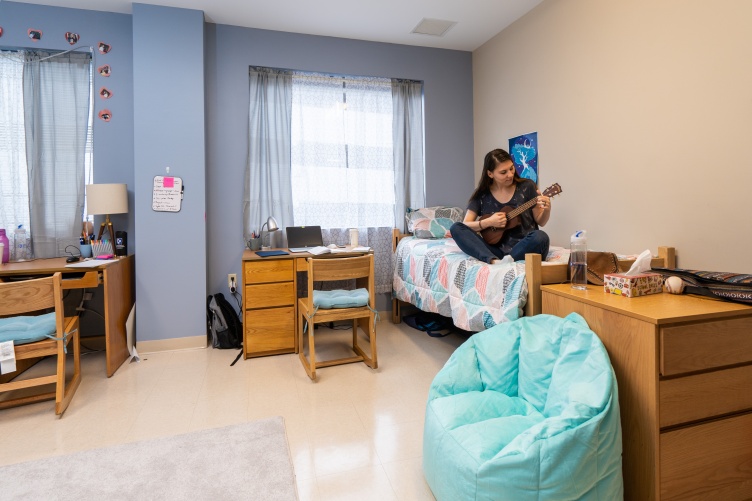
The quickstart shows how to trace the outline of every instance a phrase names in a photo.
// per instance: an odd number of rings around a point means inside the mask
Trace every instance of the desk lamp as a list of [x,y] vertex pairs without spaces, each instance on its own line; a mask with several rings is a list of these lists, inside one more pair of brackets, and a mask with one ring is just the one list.
[[[264,227],[268,228],[267,229],[267,236],[272,232],[279,230],[276,220],[271,216],[269,216],[266,222],[262,225],[261,229],[262,239],[262,246],[263,244],[263,235]],[[270,246],[270,239],[266,246]]]
[[114,214],[127,213],[128,209],[127,188],[127,184],[90,184],[86,186],[86,193],[87,211],[89,215],[106,215],[106,220],[101,223],[98,235],[100,241],[104,230],[106,226],[110,235],[110,240],[114,250],[115,240],[115,233],[109,215]]

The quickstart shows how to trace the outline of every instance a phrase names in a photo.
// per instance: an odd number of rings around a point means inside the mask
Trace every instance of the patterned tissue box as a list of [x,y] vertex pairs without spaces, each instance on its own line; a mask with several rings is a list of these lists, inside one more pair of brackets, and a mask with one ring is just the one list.
[[628,297],[635,297],[662,292],[663,276],[656,273],[643,273],[637,275],[629,276],[622,274],[604,274],[604,288],[605,292]]

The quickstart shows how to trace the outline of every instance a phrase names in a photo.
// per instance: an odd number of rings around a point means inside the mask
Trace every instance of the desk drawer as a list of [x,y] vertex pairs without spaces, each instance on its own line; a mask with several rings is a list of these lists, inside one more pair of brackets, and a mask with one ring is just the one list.
[[66,274],[62,275],[61,285],[63,289],[95,288],[100,284],[100,275],[98,271],[87,271],[82,277],[72,278],[66,278]]
[[742,366],[661,381],[659,397],[660,403],[660,428],[714,417],[741,411],[752,410],[752,365]]
[[677,500],[686,501],[698,499],[716,499],[728,501],[752,499],[752,473],[749,466],[752,462],[752,414],[742,415],[667,432],[660,435],[660,497],[662,501]]
[[661,344],[660,364],[661,374],[665,376],[710,369],[741,363],[752,362],[752,317],[747,317],[727,320],[722,320],[662,328],[660,332]]
[[254,309],[280,306],[293,305],[295,301],[295,296],[293,282],[288,282],[245,286],[247,309],[253,308]]
[[289,259],[284,260],[277,260],[261,261],[245,262],[244,269],[244,285],[276,282],[293,281],[293,261]]
[[246,313],[244,326],[245,336],[245,349],[247,354],[253,354],[279,350],[288,350],[293,351],[295,347],[295,311],[293,307],[285,307],[260,310],[251,310]]

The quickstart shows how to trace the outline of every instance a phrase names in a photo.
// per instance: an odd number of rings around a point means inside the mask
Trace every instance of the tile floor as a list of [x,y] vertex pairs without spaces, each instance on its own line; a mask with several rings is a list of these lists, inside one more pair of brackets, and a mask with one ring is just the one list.
[[[240,360],[234,367],[229,367],[237,351],[208,349],[144,354],[142,362],[122,366],[110,380],[105,375],[103,353],[89,353],[82,358],[83,380],[63,419],[56,419],[52,402],[44,402],[0,411],[0,465],[110,445],[228,425],[278,415],[284,416],[301,500],[434,500],[423,478],[421,464],[424,407],[430,382],[457,346],[467,338],[456,334],[443,338],[430,337],[403,324],[395,325],[383,319],[378,326],[378,369],[374,371],[361,363],[318,369],[318,383],[310,382],[296,354]],[[346,344],[349,330],[333,331],[323,328],[318,332],[316,350],[321,359],[332,356]]]

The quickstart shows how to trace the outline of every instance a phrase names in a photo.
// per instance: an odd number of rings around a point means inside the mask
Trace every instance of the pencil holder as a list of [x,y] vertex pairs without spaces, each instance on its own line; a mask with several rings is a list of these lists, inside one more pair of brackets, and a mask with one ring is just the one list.
[[91,244],[80,244],[80,254],[82,258],[88,258],[92,257],[92,248]]
[[257,237],[253,238],[250,238],[247,243],[249,249],[253,251],[255,251],[260,250],[261,246],[261,238]]

